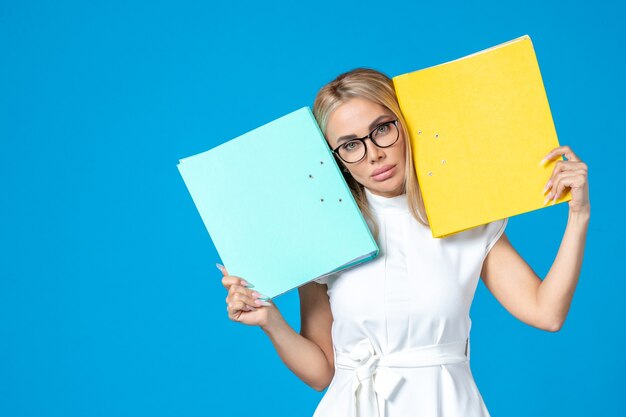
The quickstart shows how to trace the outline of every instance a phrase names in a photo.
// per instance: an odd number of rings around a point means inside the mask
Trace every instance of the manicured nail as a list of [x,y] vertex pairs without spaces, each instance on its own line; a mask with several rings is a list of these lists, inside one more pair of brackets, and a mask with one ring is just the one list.
[[255,285],[251,284],[245,280],[243,279],[242,278],[241,283],[242,285],[248,288],[253,288],[254,286]]
[[544,195],[546,191],[550,188],[551,184],[551,179],[546,185],[543,191],[543,193]]
[[543,203],[543,206],[545,206],[548,201],[550,197],[548,197],[550,196],[546,197]]
[[547,161],[548,161],[548,158],[544,158],[544,160],[543,158],[539,164],[539,166],[544,166]]
[[222,272],[224,272],[224,266],[218,263],[216,263],[216,267]]
[[270,306],[272,305],[268,302],[264,300],[260,299],[256,299],[254,303],[260,306]]
[[553,198],[554,203],[555,202],[557,198],[558,194],[555,193],[554,197]]

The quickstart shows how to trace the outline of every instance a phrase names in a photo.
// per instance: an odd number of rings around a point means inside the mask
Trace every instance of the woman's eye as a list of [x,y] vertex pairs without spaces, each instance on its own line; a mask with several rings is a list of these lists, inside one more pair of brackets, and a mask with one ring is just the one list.
[[387,122],[386,124],[380,125],[377,130],[379,134],[380,133],[382,134],[386,133],[389,127],[389,125]]
[[349,151],[354,149],[357,145],[357,143],[355,142],[349,142],[343,145],[343,149],[344,149]]

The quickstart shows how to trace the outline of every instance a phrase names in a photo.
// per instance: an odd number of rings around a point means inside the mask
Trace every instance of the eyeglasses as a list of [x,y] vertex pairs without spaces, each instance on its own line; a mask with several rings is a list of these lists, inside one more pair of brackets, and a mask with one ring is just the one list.
[[386,148],[391,146],[396,143],[399,137],[399,130],[397,125],[398,119],[380,124],[370,132],[366,137],[351,139],[340,145],[331,151],[340,157],[345,163],[356,163],[361,161],[366,156],[367,150],[365,140],[369,138],[378,148]]

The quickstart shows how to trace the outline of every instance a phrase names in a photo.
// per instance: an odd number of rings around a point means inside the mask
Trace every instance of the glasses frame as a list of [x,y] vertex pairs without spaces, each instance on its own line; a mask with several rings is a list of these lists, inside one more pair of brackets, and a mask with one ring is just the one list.
[[[364,141],[369,138],[376,147],[383,148],[387,148],[393,146],[398,141],[400,134],[400,130],[398,126],[398,122],[399,118],[394,120],[385,122],[379,124],[367,135],[361,138],[356,138],[350,139],[333,149],[332,153],[336,155],[344,162],[350,164],[358,163],[362,161],[367,155],[367,147]],[[339,153],[338,150],[347,143],[358,140],[362,142],[365,149],[365,152],[362,158],[357,161],[351,162],[346,161]],[[394,124],[397,130],[397,136],[393,143],[389,145],[385,146],[380,146],[372,137],[372,136],[376,130],[385,125],[389,125]]]

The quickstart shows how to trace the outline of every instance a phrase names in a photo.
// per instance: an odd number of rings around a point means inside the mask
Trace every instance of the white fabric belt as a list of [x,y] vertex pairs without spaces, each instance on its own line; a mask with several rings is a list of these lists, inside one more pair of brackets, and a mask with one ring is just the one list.
[[469,339],[461,342],[456,342],[423,346],[398,352],[383,356],[376,352],[370,340],[366,338],[361,341],[347,354],[337,354],[336,361],[336,367],[354,371],[353,386],[353,417],[383,417],[385,413],[385,403],[402,380],[402,376],[390,368],[409,368],[433,366],[466,362],[469,358]]

